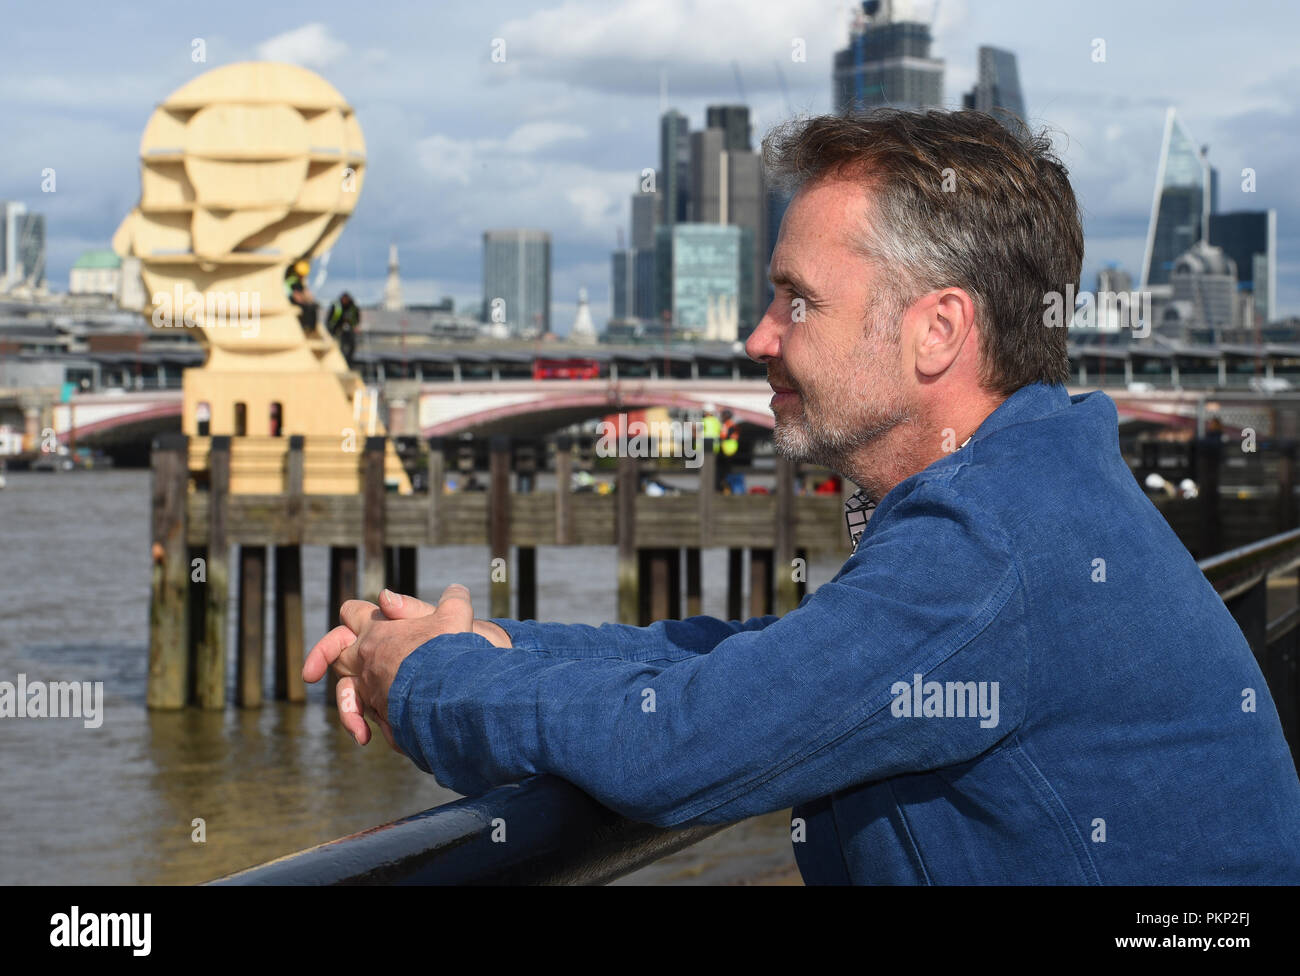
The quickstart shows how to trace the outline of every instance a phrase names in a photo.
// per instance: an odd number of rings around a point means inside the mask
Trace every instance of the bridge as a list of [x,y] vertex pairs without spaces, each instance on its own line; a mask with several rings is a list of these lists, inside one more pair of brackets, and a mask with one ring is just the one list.
[[[407,436],[510,435],[530,438],[615,412],[656,407],[694,413],[713,403],[756,431],[772,428],[765,368],[731,345],[701,345],[692,347],[606,346],[585,349],[561,344],[504,347],[485,343],[435,346],[414,341],[407,347],[369,348],[358,353],[354,367],[368,386],[383,390],[391,432]],[[1300,346],[1269,343],[1257,347],[1130,344],[1126,346],[1071,345],[1072,393],[1102,388],[1116,401],[1123,424],[1190,429],[1216,409],[1228,428],[1260,425],[1260,411],[1300,409]],[[70,355],[41,354],[40,387],[0,389],[0,427],[10,430],[5,445],[21,438],[29,450],[52,429],[59,440],[140,453],[156,433],[181,428],[181,372],[202,359],[202,349],[172,348]],[[537,360],[572,357],[588,360],[598,368],[599,377],[585,380],[533,379]],[[213,417],[213,433],[220,433],[224,418]],[[283,417],[283,429],[293,431],[292,417]],[[261,433],[254,417],[248,433]],[[75,384],[81,391],[65,396]]]
[[[434,437],[509,435],[524,438],[537,437],[613,413],[659,407],[696,414],[709,406],[731,410],[738,422],[759,431],[772,429],[774,419],[767,405],[772,392],[764,379],[636,379],[550,380],[513,379],[428,382],[392,379],[383,385],[389,409],[389,428],[395,435]],[[180,430],[182,405],[181,390],[117,390],[75,394],[63,401],[58,390],[0,390],[0,424],[24,436],[29,450],[52,430],[60,443],[96,446],[111,452],[120,448],[144,449],[157,433]],[[1300,412],[1300,393],[1261,394],[1239,390],[1164,390],[1132,392],[1121,386],[1097,383],[1067,387],[1072,395],[1101,388],[1116,402],[1121,424],[1193,431],[1211,412],[1218,414],[1231,434],[1248,425],[1272,434],[1271,411]]]

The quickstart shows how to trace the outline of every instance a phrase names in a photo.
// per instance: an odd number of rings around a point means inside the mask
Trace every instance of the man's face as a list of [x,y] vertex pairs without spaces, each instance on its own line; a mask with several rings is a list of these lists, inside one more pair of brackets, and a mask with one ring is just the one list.
[[861,447],[916,416],[902,379],[903,365],[895,320],[887,302],[875,300],[880,280],[877,270],[850,246],[851,234],[860,232],[870,209],[862,187],[842,180],[823,180],[804,188],[794,197],[785,215],[770,269],[776,297],[745,346],[750,358],[767,362],[775,421],[774,444],[779,454],[794,460],[818,463],[844,474],[846,461]]

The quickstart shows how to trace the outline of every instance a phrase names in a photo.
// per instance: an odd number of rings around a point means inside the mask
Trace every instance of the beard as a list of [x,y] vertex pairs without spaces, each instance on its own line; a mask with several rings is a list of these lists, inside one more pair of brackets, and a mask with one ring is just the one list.
[[769,381],[774,385],[794,390],[799,399],[782,407],[775,420],[773,439],[775,452],[789,460],[820,465],[847,477],[851,475],[854,456],[865,446],[879,439],[899,425],[915,420],[915,413],[895,378],[883,374],[879,365],[888,361],[879,357],[879,350],[865,350],[855,358],[858,364],[850,374],[826,372],[815,389],[769,364]]

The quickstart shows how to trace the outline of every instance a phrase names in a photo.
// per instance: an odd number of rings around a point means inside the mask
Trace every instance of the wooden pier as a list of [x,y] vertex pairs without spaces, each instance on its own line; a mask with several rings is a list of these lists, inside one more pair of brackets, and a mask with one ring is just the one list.
[[[557,438],[554,463],[557,491],[535,492],[536,446],[491,438],[486,491],[445,492],[449,451],[438,438],[424,446],[428,490],[401,496],[385,485],[386,438],[368,437],[359,452],[343,454],[334,439],[163,435],[153,445],[153,564],[148,705],[157,709],[226,706],[230,587],[238,587],[234,703],[252,708],[262,704],[269,558],[273,563],[272,624],[273,696],[283,701],[305,700],[301,671],[307,634],[303,618],[302,545],[328,547],[328,618],[312,637],[337,625],[337,609],[348,598],[375,600],[383,587],[415,594],[418,550],[450,546],[484,546],[490,597],[483,616],[538,619],[536,550],[540,546],[614,546],[618,565],[609,609],[612,620],[639,625],[701,613],[703,586],[701,552],[709,548],[727,549],[726,578],[706,583],[725,587],[727,619],[789,612],[804,595],[808,554],[849,555],[841,496],[796,492],[800,466],[778,458],[772,493],[727,496],[715,491],[715,454],[702,451],[697,492],[654,497],[639,492],[643,461],[619,457],[613,494],[570,492],[576,445],[568,437]],[[1199,486],[1199,497],[1151,499],[1192,554],[1199,559],[1296,527],[1295,441],[1271,441],[1249,456],[1210,439],[1184,444],[1145,444],[1134,475],[1160,470],[1174,481],[1190,475]],[[337,472],[355,464],[359,493],[308,494],[303,484],[322,484],[321,471]],[[269,494],[231,493],[231,469],[239,470],[243,484],[278,482],[283,490]]]
[[[643,461],[619,457],[613,494],[568,491],[575,453],[571,438],[557,439],[555,461],[556,491],[512,490],[512,479],[530,490],[537,460],[502,437],[491,439],[487,491],[444,492],[447,462],[442,442],[427,444],[427,492],[403,495],[385,489],[385,437],[370,437],[350,460],[359,466],[361,491],[355,494],[304,494],[305,471],[324,463],[339,465],[337,441],[313,445],[300,436],[282,438],[164,435],[153,442],[153,567],[148,704],[153,708],[225,707],[229,587],[238,587],[235,704],[248,708],[262,704],[268,566],[273,559],[273,695],[279,700],[304,701],[301,674],[305,642],[302,584],[302,545],[329,548],[328,629],[337,625],[337,607],[351,597],[375,600],[383,587],[415,593],[418,549],[446,546],[485,546],[488,557],[481,565],[491,584],[486,616],[532,619],[538,616],[536,552],[538,546],[615,546],[619,564],[609,612],[620,622],[640,624],[700,613],[703,585],[701,551],[708,548],[727,548],[726,605],[731,619],[793,610],[805,592],[808,553],[849,554],[840,495],[796,494],[797,464],[778,459],[775,490],[768,494],[727,495],[715,491],[715,454],[702,451],[698,492],[654,497],[638,492]],[[231,471],[272,465],[281,470],[283,491],[272,494],[231,494]]]

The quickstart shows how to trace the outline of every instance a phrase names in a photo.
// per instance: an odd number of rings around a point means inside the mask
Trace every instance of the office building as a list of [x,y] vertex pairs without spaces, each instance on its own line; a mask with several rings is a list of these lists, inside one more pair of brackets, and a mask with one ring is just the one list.
[[547,231],[526,229],[487,230],[483,236],[484,322],[503,326],[510,337],[527,338],[539,336],[551,330],[551,237]]
[[865,0],[852,19],[848,46],[834,55],[833,79],[835,112],[842,115],[866,111],[879,106],[917,109],[942,106],[944,62],[930,56],[931,34],[929,24],[894,18],[892,0]]
[[1265,324],[1274,320],[1276,313],[1276,211],[1271,209],[1263,211],[1241,211],[1225,213],[1212,213],[1209,220],[1209,243],[1223,249],[1224,253],[1234,261],[1237,269],[1238,291],[1249,294],[1252,317]]
[[1007,127],[1013,131],[1023,131],[1026,111],[1019,81],[1016,57],[1012,52],[989,46],[981,46],[978,51],[978,78],[975,87],[963,97],[963,107],[995,115]]
[[17,202],[0,202],[0,291],[5,291],[21,286],[42,290],[46,282],[45,269],[46,251],[44,215],[29,213],[25,205]]
[[1168,284],[1175,261],[1205,236],[1210,210],[1210,176],[1208,164],[1172,107],[1167,112],[1142,268],[1141,289]]
[[662,224],[669,226],[689,219],[691,149],[688,117],[671,108],[660,117],[660,163],[657,190],[664,195],[660,220]]
[[706,107],[706,129],[718,129],[723,131],[723,149],[730,152],[748,152],[752,150],[752,131],[748,105],[715,105]]
[[659,308],[670,312],[673,333],[689,333],[700,338],[730,342],[741,337],[741,327],[755,323],[754,295],[755,239],[751,228],[722,224],[685,223],[657,229],[656,265]]

